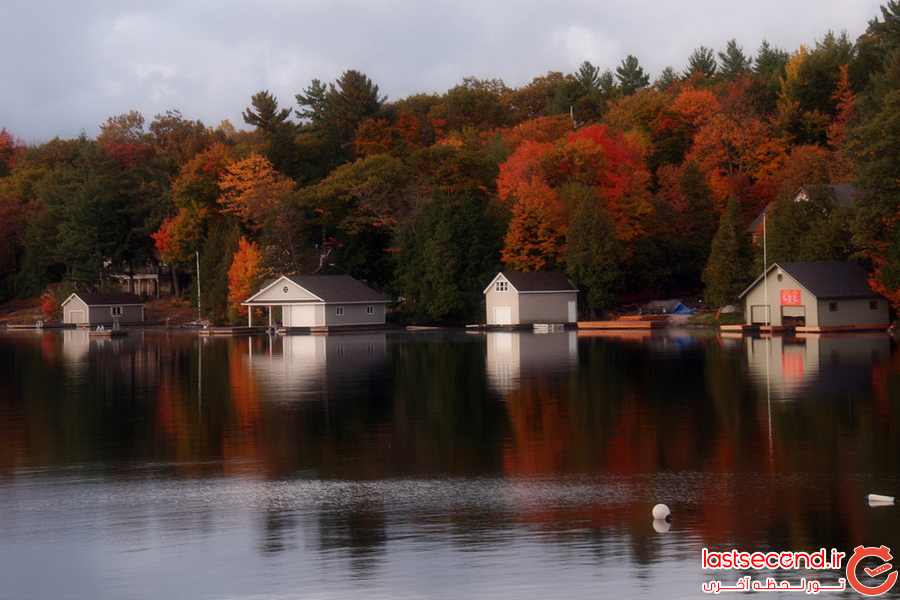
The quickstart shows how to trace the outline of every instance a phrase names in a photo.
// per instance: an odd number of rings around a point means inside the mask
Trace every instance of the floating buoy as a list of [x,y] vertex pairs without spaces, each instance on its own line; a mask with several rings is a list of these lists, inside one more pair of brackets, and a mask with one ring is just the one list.
[[671,525],[670,521],[662,519],[653,519],[653,527],[656,533],[666,533],[670,531]]
[[876,494],[869,494],[867,498],[870,505],[893,505],[895,500],[893,496],[889,496]]
[[652,510],[652,515],[655,520],[666,520],[671,516],[671,512],[668,506],[661,503],[654,506]]

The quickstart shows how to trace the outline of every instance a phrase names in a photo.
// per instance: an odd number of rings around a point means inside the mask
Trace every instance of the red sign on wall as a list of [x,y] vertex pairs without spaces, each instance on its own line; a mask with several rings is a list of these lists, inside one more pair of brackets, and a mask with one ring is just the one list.
[[797,289],[780,289],[780,294],[781,306],[798,306],[802,305],[801,291]]

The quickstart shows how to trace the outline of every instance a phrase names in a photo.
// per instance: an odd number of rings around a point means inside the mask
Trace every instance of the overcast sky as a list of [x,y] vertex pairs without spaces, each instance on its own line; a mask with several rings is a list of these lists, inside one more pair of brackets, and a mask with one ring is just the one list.
[[142,2],[123,0],[0,0],[0,125],[29,142],[85,132],[93,136],[104,118],[137,108],[149,119],[168,108],[178,108],[187,116],[214,126],[225,118],[242,127],[240,113],[255,90],[270,89],[285,105],[314,78],[332,80],[345,68],[357,68],[368,74],[391,99],[422,91],[443,91],[468,75],[498,77],[515,87],[548,70],[573,71],[584,59],[609,69],[633,52],[654,77],[666,65],[682,68],[691,50],[700,44],[720,49],[731,36],[752,52],[763,38],[788,50],[822,37],[828,30],[845,31],[855,39],[878,12],[879,0],[759,0],[748,2],[713,0],[559,0],[551,2],[471,0],[441,1],[327,0],[157,0]]

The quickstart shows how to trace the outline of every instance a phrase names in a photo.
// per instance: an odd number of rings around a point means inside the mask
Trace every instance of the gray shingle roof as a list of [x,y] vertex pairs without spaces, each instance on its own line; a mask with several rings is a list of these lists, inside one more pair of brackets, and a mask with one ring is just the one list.
[[818,298],[857,298],[874,297],[878,295],[868,286],[866,271],[854,262],[845,262],[829,261],[827,262],[791,262],[777,263],[781,268],[793,277]]
[[388,297],[348,275],[296,275],[287,277],[310,292],[321,298],[326,302],[389,302]]
[[143,304],[144,300],[140,297],[136,295],[128,293],[118,293],[114,292],[108,293],[92,293],[76,292],[75,294],[84,301],[87,305],[116,305]]
[[569,280],[564,273],[558,272],[547,271],[525,272],[505,270],[501,272],[517,291],[522,292],[551,291],[577,291],[577,289]]
[[[779,267],[795,279],[806,289],[820,299],[861,298],[879,297],[869,286],[865,270],[857,264],[852,262],[826,261],[818,262],[783,262],[773,263],[769,270]],[[741,298],[762,279],[761,275],[741,294]]]

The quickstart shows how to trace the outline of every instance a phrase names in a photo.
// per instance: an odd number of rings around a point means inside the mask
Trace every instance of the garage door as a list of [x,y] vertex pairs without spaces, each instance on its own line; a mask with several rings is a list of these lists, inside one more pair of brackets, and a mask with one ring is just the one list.
[[64,320],[67,323],[72,323],[76,324],[85,322],[84,311],[82,310],[72,310],[67,313],[68,318]]
[[315,325],[315,313],[316,307],[313,305],[294,305],[290,307],[290,316],[289,323],[285,323],[285,326],[292,327],[309,327]]
[[494,315],[493,324],[500,325],[512,325],[511,312],[511,307],[507,306],[498,306],[494,308]]
[[766,315],[766,305],[751,305],[751,323],[758,324],[763,324],[767,322]]

